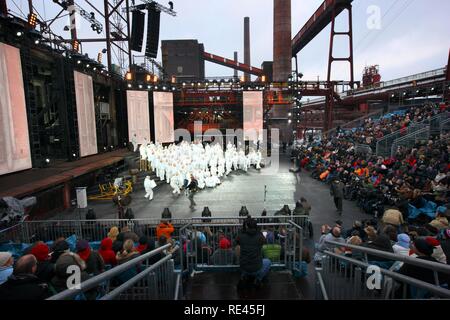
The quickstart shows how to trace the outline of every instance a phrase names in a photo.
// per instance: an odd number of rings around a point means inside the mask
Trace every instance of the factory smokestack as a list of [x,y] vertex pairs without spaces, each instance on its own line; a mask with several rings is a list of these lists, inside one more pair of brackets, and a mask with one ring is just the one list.
[[288,78],[291,73],[292,67],[292,55],[291,20],[291,0],[274,0],[274,38],[273,61],[273,80],[276,82],[287,82]]
[[[251,65],[251,61],[250,42],[250,18],[245,16],[244,21],[244,63],[247,65]],[[251,78],[250,79],[250,74],[246,73],[244,75],[244,81],[246,82],[250,82]]]

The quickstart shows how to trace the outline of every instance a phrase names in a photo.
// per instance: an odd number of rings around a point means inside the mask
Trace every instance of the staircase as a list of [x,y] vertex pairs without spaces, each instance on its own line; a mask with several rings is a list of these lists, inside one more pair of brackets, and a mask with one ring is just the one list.
[[185,294],[184,299],[189,300],[302,300],[303,296],[299,289],[298,280],[294,279],[289,271],[271,271],[268,276],[267,280],[265,280],[260,288],[256,288],[250,284],[242,283],[239,287],[240,277],[240,272],[206,272],[198,274],[188,280],[184,290]]

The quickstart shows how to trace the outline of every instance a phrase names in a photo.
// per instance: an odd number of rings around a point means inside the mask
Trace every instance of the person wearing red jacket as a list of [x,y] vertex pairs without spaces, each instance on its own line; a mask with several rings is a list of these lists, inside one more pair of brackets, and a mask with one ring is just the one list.
[[113,266],[117,265],[116,255],[112,249],[113,243],[112,239],[108,237],[101,241],[100,248],[98,252],[101,256],[103,259],[105,264]]

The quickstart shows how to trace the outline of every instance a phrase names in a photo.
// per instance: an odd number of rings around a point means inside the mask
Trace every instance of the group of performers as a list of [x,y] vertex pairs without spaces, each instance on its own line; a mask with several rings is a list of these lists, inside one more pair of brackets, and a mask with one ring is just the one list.
[[[241,148],[237,149],[237,147],[229,142],[224,153],[222,146],[218,144],[206,144],[206,147],[200,142],[189,143],[187,142],[182,142],[177,145],[174,144],[164,147],[160,144],[151,143],[146,145],[141,145],[139,149],[140,155],[140,170],[145,171],[149,170],[154,171],[159,179],[169,184],[173,190],[173,194],[179,195],[182,189],[187,188],[194,180],[198,189],[213,188],[221,184],[221,178],[228,176],[233,170],[244,170],[246,173],[252,164],[258,171],[261,167],[262,155],[260,151],[251,148],[248,154]],[[153,199],[153,189],[157,184],[147,176],[144,185],[146,192],[146,196],[149,200]]]

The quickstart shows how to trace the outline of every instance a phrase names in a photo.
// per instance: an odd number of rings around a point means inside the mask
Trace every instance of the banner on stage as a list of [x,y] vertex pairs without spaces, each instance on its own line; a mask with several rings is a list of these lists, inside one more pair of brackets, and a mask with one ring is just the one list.
[[167,92],[154,92],[154,109],[155,141],[158,143],[173,143],[175,139],[174,124],[174,114],[173,93]]
[[20,54],[20,50],[15,47],[0,43],[0,175],[1,175],[32,168],[27,115]]
[[92,77],[88,75],[75,71],[74,70],[74,75],[76,99],[77,114],[79,138],[80,154],[81,157],[97,154],[98,152],[96,127],[95,110],[93,86]]
[[129,90],[127,93],[127,102],[128,124],[129,142],[133,142],[135,149],[138,144],[146,145],[151,142],[150,120],[149,107],[149,99],[147,91],[136,91]]
[[243,93],[244,135],[244,140],[257,141],[263,141],[263,92],[259,91],[244,91]]

